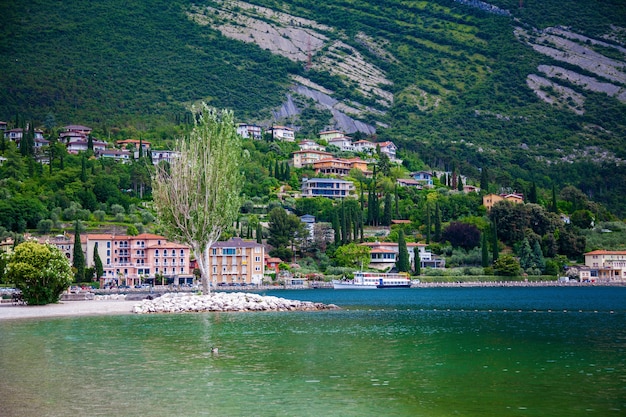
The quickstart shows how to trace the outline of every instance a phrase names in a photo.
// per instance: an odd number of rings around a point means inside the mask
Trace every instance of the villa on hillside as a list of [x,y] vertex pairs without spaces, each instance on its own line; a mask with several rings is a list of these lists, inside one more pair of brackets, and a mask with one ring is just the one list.
[[523,195],[518,193],[512,193],[508,194],[499,194],[501,195],[493,194],[488,194],[483,197],[483,206],[485,206],[488,211],[493,207],[493,205],[501,201],[509,201],[515,204],[519,204],[524,202]]
[[344,177],[348,175],[352,169],[357,169],[363,172],[366,177],[370,177],[374,174],[367,169],[367,163],[359,158],[344,159],[342,158],[326,158],[313,162],[312,166],[316,174],[333,175]]
[[581,281],[600,282],[626,282],[626,251],[617,251],[597,250],[584,254],[586,268],[581,269],[580,274]]
[[239,123],[236,128],[237,134],[246,139],[251,138],[255,140],[262,140],[262,128],[259,126],[252,124],[253,125],[243,123]]
[[302,140],[298,145],[301,151],[306,151],[310,150],[319,151],[325,151],[326,148],[324,146],[320,145],[314,141],[310,140]]
[[294,129],[288,127],[282,126],[273,126],[267,131],[272,133],[272,138],[276,140],[288,142],[294,142],[295,138]]
[[414,172],[410,173],[410,175],[413,179],[424,187],[428,188],[432,188],[433,186],[433,177],[431,173],[427,171],[416,171],[418,172]]
[[302,197],[316,197],[339,198],[349,197],[355,190],[354,184],[350,181],[328,178],[302,178]]
[[[366,242],[361,245],[370,247],[370,267],[375,269],[386,270],[393,268],[396,264],[399,251],[398,247],[398,243],[392,242]],[[419,254],[422,268],[445,268],[445,259],[439,257],[426,250],[426,244],[420,243],[407,242],[407,250],[409,254],[409,259],[412,269],[414,264],[415,252],[417,250]]]
[[300,168],[311,165],[315,162],[323,159],[332,158],[332,154],[324,151],[315,150],[311,149],[302,150],[293,152],[293,166],[296,168]]
[[329,130],[327,131],[323,131],[319,132],[319,136],[320,140],[323,140],[327,142],[331,142],[329,141],[336,138],[341,138],[345,137],[345,133],[341,131],[337,130]]

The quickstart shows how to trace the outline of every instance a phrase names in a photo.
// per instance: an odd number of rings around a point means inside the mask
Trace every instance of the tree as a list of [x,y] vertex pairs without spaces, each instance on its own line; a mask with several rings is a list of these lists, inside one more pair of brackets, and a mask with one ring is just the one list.
[[441,212],[439,202],[435,202],[435,209],[434,230],[434,234],[433,239],[438,242],[441,240],[441,222],[442,224]]
[[386,191],[385,196],[383,214],[382,223],[384,226],[388,226],[391,224],[392,218],[392,197],[391,193],[387,192]]
[[480,231],[475,225],[461,222],[451,222],[442,233],[442,241],[448,241],[454,247],[460,247],[466,250],[470,250],[479,245],[480,239]]
[[484,231],[481,235],[481,266],[484,268],[489,266],[489,257],[488,242],[487,235]]
[[262,244],[263,234],[263,227],[261,223],[259,222],[258,221],[256,228],[256,239],[257,243]]
[[480,184],[481,192],[487,193],[488,192],[489,182],[489,176],[488,171],[486,167],[483,167],[481,170]]
[[[305,224],[301,221],[299,217],[294,214],[289,214],[281,207],[274,207],[268,214],[268,222],[269,236],[267,242],[277,250],[289,249],[292,254],[295,248],[296,241],[303,237],[308,230]],[[290,260],[291,256],[282,255],[288,257],[284,260]]]
[[349,243],[338,248],[335,252],[335,256],[338,263],[340,265],[348,267],[361,268],[368,266],[370,261],[370,248],[362,245],[358,245],[355,243]]
[[396,265],[399,272],[410,272],[411,268],[410,264],[409,255],[404,235],[404,232],[401,228],[398,232],[398,259]]
[[73,251],[73,266],[75,270],[75,282],[83,282],[85,273],[85,257],[82,248],[80,236],[79,222],[77,219],[75,222],[75,233]]
[[103,276],[104,273],[103,266],[98,250],[98,244],[96,241],[94,248],[93,257],[95,273],[96,273],[96,279],[98,279]]
[[153,201],[167,237],[172,240],[189,245],[192,249],[202,276],[202,289],[205,294],[210,293],[209,281],[210,277],[209,263],[211,246],[221,235],[223,231],[231,226],[237,217],[242,201],[241,192],[244,181],[242,170],[243,153],[240,136],[236,132],[233,113],[227,110],[219,111],[202,103],[200,109],[194,108],[194,126],[187,138],[178,141],[176,147],[180,155],[171,162],[168,172],[163,166],[158,166],[153,179]]
[[72,282],[72,271],[68,260],[62,252],[54,246],[49,244],[40,244],[32,241],[28,241],[17,246],[7,262],[7,278],[9,282],[21,291],[26,302],[31,305],[43,305],[57,302],[61,294]]
[[528,272],[528,270],[533,269],[537,267],[530,244],[528,239],[524,239],[520,248],[519,254],[519,260],[521,268]]
[[509,254],[504,254],[495,261],[493,266],[495,275],[508,276],[518,276],[520,272],[520,265],[518,260],[513,256]]
[[498,238],[497,223],[495,219],[493,219],[492,222],[491,226],[492,232],[492,244],[493,262],[495,262],[499,257]]
[[419,247],[415,247],[414,250],[414,272],[417,276],[421,275],[421,259],[420,254]]

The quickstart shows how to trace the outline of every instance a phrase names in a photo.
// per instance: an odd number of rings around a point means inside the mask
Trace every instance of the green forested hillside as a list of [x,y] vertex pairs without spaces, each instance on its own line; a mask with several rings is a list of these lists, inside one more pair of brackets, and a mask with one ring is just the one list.
[[[409,168],[455,168],[477,180],[481,169],[488,168],[492,183],[527,193],[533,182],[546,190],[572,184],[623,217],[626,213],[626,105],[615,95],[590,90],[572,78],[566,80],[558,74],[570,71],[619,90],[626,87],[619,64],[626,62],[626,4],[618,0],[570,1],[493,0],[490,4],[500,9],[475,8],[477,2],[375,0],[351,0],[326,2],[257,0],[250,3],[172,0],[117,0],[56,2],[15,0],[0,3],[0,57],[3,63],[0,80],[0,121],[31,120],[38,125],[79,123],[93,126],[99,134],[130,126],[141,132],[179,123],[189,104],[202,99],[216,106],[232,108],[241,120],[270,123],[273,113],[285,100],[298,76],[326,89],[332,98],[360,110],[349,115],[377,128],[376,139],[396,141]],[[267,33],[278,27],[275,16],[261,13],[261,5],[287,14],[285,27],[310,29],[308,40],[300,41],[305,60],[295,61],[251,42],[252,32],[241,41],[228,36],[222,27],[246,28],[243,16],[274,25]],[[538,51],[554,45],[542,29],[567,26],[576,37],[556,39],[586,49],[581,55],[596,53],[615,62],[616,78]],[[300,116],[279,120],[311,132],[310,125],[327,126],[328,111],[306,98],[296,99],[298,106],[312,106]],[[333,70],[358,57],[372,70],[365,78],[380,77],[380,82],[370,83]],[[531,74],[551,82],[531,90]],[[210,23],[202,26],[188,16],[194,9]],[[551,104],[538,96],[557,97],[563,87],[569,92]],[[551,77],[537,69],[542,65],[559,69]],[[527,37],[516,36],[516,27],[528,32]],[[303,23],[293,22],[299,18],[309,19]]]

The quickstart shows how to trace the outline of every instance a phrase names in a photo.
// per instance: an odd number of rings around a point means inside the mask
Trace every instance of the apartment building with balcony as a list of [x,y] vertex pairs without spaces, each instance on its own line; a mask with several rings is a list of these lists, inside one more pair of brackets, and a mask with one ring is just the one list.
[[326,178],[303,178],[302,183],[302,197],[316,197],[339,198],[343,198],[351,196],[354,192],[355,188],[353,182],[338,179]]
[[232,238],[227,241],[216,242],[209,248],[209,269],[213,285],[260,285],[263,280],[265,265],[265,250],[263,245],[253,241],[244,240],[240,238]]

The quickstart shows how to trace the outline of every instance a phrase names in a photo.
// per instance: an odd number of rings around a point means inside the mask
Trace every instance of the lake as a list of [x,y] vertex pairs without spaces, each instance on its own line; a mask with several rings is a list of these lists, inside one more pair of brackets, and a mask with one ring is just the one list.
[[[23,320],[0,322],[0,416],[481,416],[626,416],[626,287],[544,287],[540,288],[429,288],[374,290],[284,290],[264,292],[279,297],[338,304],[342,310],[317,312],[213,313],[170,315],[127,315]],[[215,345],[220,353],[210,353]]]

